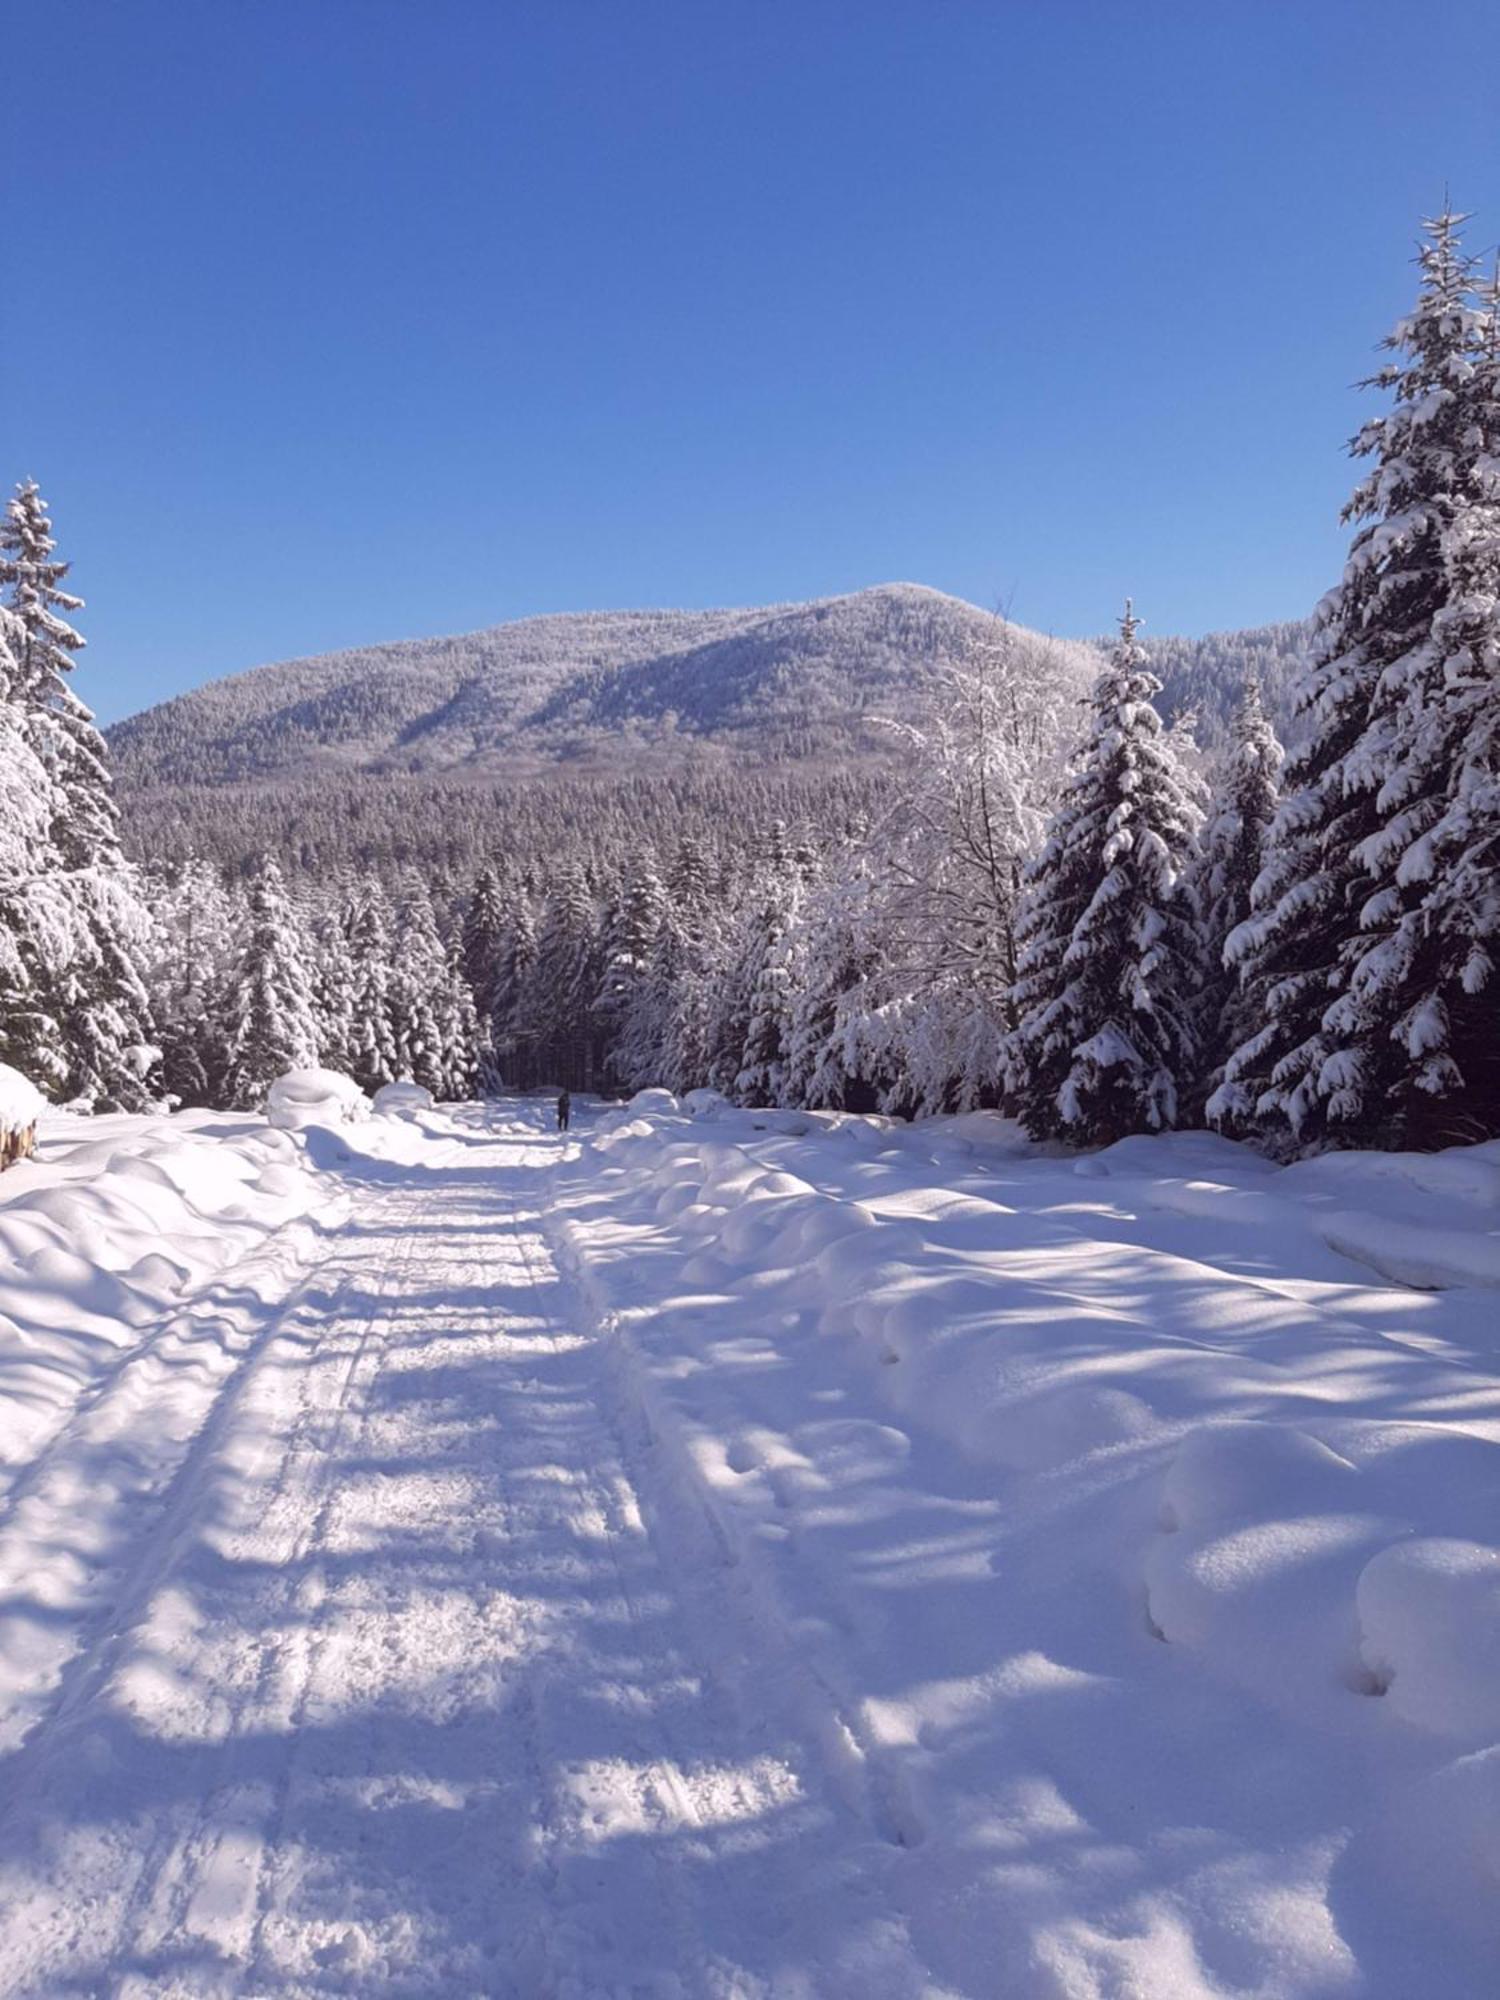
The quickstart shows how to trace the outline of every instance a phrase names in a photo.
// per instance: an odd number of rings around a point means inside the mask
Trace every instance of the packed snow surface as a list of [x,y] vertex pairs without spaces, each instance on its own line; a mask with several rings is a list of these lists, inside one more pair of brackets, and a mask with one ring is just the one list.
[[3,1995],[504,1995],[526,2000],[897,2000],[1492,1999],[1500,1986],[1500,1345],[1491,1273],[1500,1236],[1500,1150],[1322,1160],[1283,1171],[1204,1134],[1132,1141],[1081,1159],[1050,1157],[985,1115],[912,1127],[827,1114],[752,1113],[653,1092],[556,1136],[545,1104],[518,1101],[279,1132],[261,1118],[43,1119],[41,1156],[0,1181],[0,1984]]

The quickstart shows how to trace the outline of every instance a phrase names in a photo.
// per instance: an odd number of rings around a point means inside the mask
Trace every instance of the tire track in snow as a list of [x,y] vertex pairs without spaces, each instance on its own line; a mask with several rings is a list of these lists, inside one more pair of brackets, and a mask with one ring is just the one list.
[[[293,1292],[273,1307],[261,1325],[236,1340],[229,1322],[233,1308],[225,1302],[196,1317],[232,1279],[238,1292],[266,1265],[275,1270],[283,1240],[317,1226],[295,1217],[233,1269],[218,1274],[201,1299],[178,1309],[90,1393],[11,1488],[0,1516],[0,1589],[38,1588],[36,1545],[67,1555],[66,1578],[76,1585],[72,1603],[40,1600],[50,1628],[45,1649],[31,1649],[15,1704],[0,1711],[0,1752],[9,1751],[11,1760],[0,1768],[10,1800],[19,1797],[29,1765],[46,1754],[34,1734],[62,1726],[98,1691],[123,1626],[140,1607],[154,1577],[152,1558],[170,1538],[203,1463],[210,1457],[253,1368],[312,1294],[320,1267],[303,1265]],[[177,1342],[212,1342],[219,1328],[225,1369],[184,1432],[137,1427],[128,1446],[116,1441],[162,1368],[184,1365],[164,1358]],[[102,1469],[118,1475],[114,1495],[102,1523],[98,1515]],[[25,1597],[10,1616],[26,1618]],[[72,1528],[77,1547],[64,1540]],[[113,1552],[98,1560],[101,1545]]]
[[[213,1516],[214,1487],[226,1482],[225,1456],[283,1341],[301,1341],[314,1353],[315,1331],[329,1312],[336,1314],[359,1274],[351,1270],[330,1294],[325,1288],[338,1237],[328,1257],[303,1271],[290,1294],[275,1305],[244,1346],[159,1492],[131,1497],[143,1505],[155,1502],[110,1574],[114,1587],[94,1609],[91,1629],[64,1668],[55,1700],[2,1770],[10,1809],[0,1819],[0,1869],[19,1867],[42,1897],[31,1905],[32,1921],[53,1945],[68,1946],[67,1926],[78,1921],[65,1890],[52,1897],[33,1861],[43,1807],[116,1778],[112,1741],[120,1732],[119,1675],[129,1668],[158,1595],[185,1561],[191,1562],[204,1514]],[[183,1846],[180,1817],[162,1815],[144,1842],[130,1841],[113,1857],[109,1875],[95,1884],[88,1914],[87,1947],[92,1956],[104,1955],[109,1928],[122,1950],[172,1854]],[[215,1791],[211,1786],[199,1802],[195,1825],[201,1822]],[[19,1991],[63,1992],[51,1981]],[[290,1452],[281,1461],[283,1476],[290,1463]]]
[[[703,1603],[698,1622],[706,1630],[724,1624],[734,1631],[761,1702],[771,1695],[834,1799],[883,1842],[897,1850],[921,1846],[927,1830],[902,1778],[864,1727],[856,1698],[839,1690],[834,1674],[813,1645],[792,1629],[769,1571],[748,1539],[734,1534],[699,1469],[677,1413],[657,1391],[647,1366],[615,1312],[594,1305],[589,1279],[566,1240],[558,1239],[557,1255],[594,1328],[603,1356],[611,1420],[663,1565],[686,1580]],[[747,1675],[735,1674],[737,1700],[742,1700]]]
[[[197,1936],[229,1962],[224,1977],[234,1982],[242,1965],[254,1966],[267,1915],[266,1858],[284,1824],[311,1682],[326,1633],[327,1587],[308,1563],[322,1543],[334,1497],[335,1456],[358,1378],[373,1348],[378,1366],[377,1330],[388,1322],[395,1281],[411,1255],[414,1237],[400,1236],[370,1282],[370,1305],[325,1402],[317,1398],[318,1356],[302,1371],[300,1419],[278,1467],[274,1490],[257,1516],[256,1533],[288,1507],[297,1523],[284,1567],[282,1619],[266,1623],[256,1643],[256,1665],[223,1739],[215,1779],[206,1788],[196,1820],[187,1833],[165,1841],[154,1866],[145,1870],[121,1930],[132,1934],[132,1955],[147,1958],[168,1940]],[[247,1743],[249,1719],[278,1711],[283,1718],[272,1774],[255,1765],[265,1752],[259,1737]],[[329,1317],[336,1327],[359,1273],[350,1272],[339,1289]],[[394,1195],[380,1206],[393,1222],[412,1202]],[[314,1615],[297,1639],[293,1614],[310,1610]],[[211,1992],[199,1970],[192,1992]],[[319,1351],[329,1342],[326,1328],[319,1339]]]

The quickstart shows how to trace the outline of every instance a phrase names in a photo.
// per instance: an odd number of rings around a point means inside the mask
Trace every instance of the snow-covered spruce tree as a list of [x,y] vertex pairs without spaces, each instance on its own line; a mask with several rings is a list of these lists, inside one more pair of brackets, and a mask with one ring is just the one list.
[[500,1087],[501,1071],[497,1053],[497,1033],[501,1031],[506,1008],[507,929],[504,892],[496,868],[487,865],[477,876],[464,913],[461,935],[461,958],[474,1012],[473,1047],[479,1088],[488,1095]]
[[1326,1025],[1357,1040],[1386,1027],[1402,1061],[1389,1106],[1389,1130],[1403,1146],[1433,1146],[1500,1135],[1500,689],[1500,285],[1490,285],[1469,358],[1452,364],[1452,492],[1443,508],[1440,547],[1444,601],[1433,617],[1430,638],[1387,667],[1377,690],[1377,722],[1384,730],[1377,804],[1385,822],[1359,854],[1374,883],[1353,948],[1348,993],[1332,1006]]
[[437,1095],[442,1102],[458,1102],[470,1099],[480,1087],[487,1093],[497,1087],[491,1047],[486,1036],[485,1051],[489,1065],[481,1079],[480,1061],[481,1033],[471,989],[463,967],[461,941],[457,940],[446,949],[443,980],[439,993],[437,1012],[441,1051],[441,1072]]
[[50,775],[37,756],[23,721],[18,695],[23,630],[11,613],[0,605],[0,1059],[55,1096],[63,1095],[67,1077],[59,1025],[51,1012],[63,968],[73,953],[75,914],[50,837],[55,812]]
[[656,933],[638,1007],[656,1054],[655,1081],[678,1094],[702,1085],[705,1077],[704,1032],[707,997],[706,964],[704,956],[685,928],[683,916],[668,900]]
[[389,977],[388,998],[397,1074],[440,1096],[445,1084],[445,1055],[439,1016],[446,982],[446,957],[438,932],[430,895],[419,879],[410,876],[401,888],[396,917],[396,944]]
[[666,912],[665,890],[653,867],[641,860],[631,868],[604,941],[604,969],[594,1007],[606,1039],[609,1068],[616,1082],[632,1091],[661,1081],[665,1022],[657,1007],[661,997],[650,977],[655,949]]
[[364,1091],[372,1093],[398,1076],[398,1057],[391,1005],[391,951],[388,906],[381,884],[372,881],[354,903],[346,920],[351,966],[347,1044],[349,1073]]
[[1250,914],[1253,887],[1262,870],[1268,831],[1277,810],[1282,749],[1264,708],[1258,677],[1251,669],[1233,722],[1230,743],[1218,764],[1198,855],[1187,872],[1186,884],[1201,933],[1202,986],[1197,1011],[1200,1070],[1194,1109],[1211,1099],[1221,1080],[1223,1061],[1255,1026],[1247,1015],[1236,968],[1225,960],[1229,937]]
[[190,861],[179,869],[157,875],[148,883],[155,920],[154,947],[148,973],[148,989],[161,1052],[161,1086],[168,1099],[179,1105],[202,1107],[223,1105],[227,1057],[220,1003],[244,933],[235,921],[243,915],[243,902],[228,893],[215,868],[206,861]]
[[1357,527],[1343,578],[1319,608],[1316,661],[1297,703],[1313,724],[1312,738],[1290,763],[1252,913],[1230,939],[1252,1027],[1228,1060],[1213,1111],[1227,1123],[1253,1122],[1274,1144],[1402,1144],[1412,1137],[1415,1107],[1459,1093],[1464,1082],[1452,1035],[1481,1050],[1494,1038],[1481,995],[1485,982],[1462,927],[1450,931],[1438,916],[1428,872],[1438,859],[1433,837],[1457,782],[1452,731],[1464,706],[1455,691],[1484,647],[1485,577],[1461,577],[1467,557],[1490,540],[1482,518],[1493,503],[1494,382],[1486,386],[1484,318],[1471,301],[1471,268],[1458,243],[1461,218],[1447,212],[1425,225],[1418,304],[1384,343],[1394,358],[1372,381],[1393,394],[1392,408],[1363,427],[1350,448],[1375,462],[1344,510]]
[[767,873],[762,889],[747,910],[737,982],[745,997],[745,1027],[738,1068],[731,1091],[736,1101],[752,1108],[786,1103],[789,1036],[795,1000],[792,930],[803,894],[803,867],[795,859],[789,869]]
[[355,992],[353,934],[359,906],[351,896],[327,905],[317,912],[308,928],[311,942],[311,989],[320,1065],[342,1074],[353,1076],[352,1028]]
[[1018,1021],[1006,1050],[1009,1100],[1031,1134],[1097,1146],[1133,1133],[1173,1127],[1195,1063],[1193,1020],[1199,982],[1198,935],[1181,877],[1193,854],[1197,815],[1191,789],[1151,702],[1160,687],[1136,638],[1137,622],[1128,603],[1117,643],[1092,695],[1093,724],[1038,857],[1030,866],[1017,927],[1018,963],[1012,999]]
[[539,1081],[590,1089],[595,1079],[597,1037],[593,1006],[598,987],[599,940],[594,901],[581,867],[567,863],[560,872],[548,897],[537,933],[535,956],[520,1003],[522,1033],[534,1051]]
[[524,882],[509,883],[503,913],[503,945],[489,1019],[498,1078],[515,1087],[526,1087],[538,1081],[534,1044],[525,1015],[526,999],[530,989],[537,950],[537,922],[532,900]]
[[[705,972],[702,1034],[705,1082],[729,1097],[740,1097],[742,1072],[760,1069],[768,1055],[764,1034],[760,1051],[751,1053],[751,1027],[760,1012],[764,1031],[772,1020],[762,1006],[771,989],[761,990],[762,974],[779,951],[800,891],[783,826],[774,823],[766,847],[716,933],[712,958]],[[752,1078],[758,1104],[773,1101],[763,1093],[764,1076]]]
[[51,520],[34,481],[19,486],[0,524],[0,585],[15,623],[11,698],[22,733],[49,779],[50,843],[72,913],[66,952],[32,972],[35,995],[61,1033],[65,1094],[92,1103],[140,1110],[149,1100],[147,1075],[156,1057],[143,972],[152,930],[132,871],[124,861],[105,744],[89,712],[66,679],[84,641],[65,616],[82,608],[82,600],[61,587],[71,565],[57,558]]
[[224,1013],[227,1053],[225,1095],[231,1106],[248,1109],[260,1107],[270,1084],[289,1070],[314,1066],[318,1056],[317,1030],[307,969],[308,951],[276,861],[265,855],[249,885],[246,945],[230,980]]
[[660,1082],[678,1093],[705,1085],[708,1078],[708,1020],[712,969],[718,961],[724,917],[720,889],[702,841],[689,832],[682,836],[666,884],[666,907],[653,951],[645,1004],[661,1025]]

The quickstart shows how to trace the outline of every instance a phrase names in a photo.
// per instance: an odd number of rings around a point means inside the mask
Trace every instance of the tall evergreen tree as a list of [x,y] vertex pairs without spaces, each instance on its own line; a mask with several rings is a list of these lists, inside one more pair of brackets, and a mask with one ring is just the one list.
[[23,628],[9,610],[0,604],[0,1061],[16,1068],[55,1097],[64,1094],[67,1074],[59,1024],[53,1012],[61,970],[75,949],[75,910],[65,890],[51,835],[55,812],[51,774],[38,758],[19,703]]
[[559,873],[546,904],[537,935],[534,961],[521,999],[520,1012],[541,1069],[543,1080],[585,1089],[593,1083],[595,1044],[594,1002],[598,985],[599,937],[594,900],[580,866],[568,864]]
[[348,927],[351,965],[349,1022],[347,1044],[351,1077],[366,1091],[371,1093],[398,1076],[398,1056],[391,1004],[391,951],[387,901],[379,884],[371,883],[356,903]]
[[[1482,364],[1486,326],[1471,298],[1472,272],[1458,241],[1462,218],[1447,212],[1425,225],[1418,304],[1384,343],[1394,358],[1372,381],[1393,394],[1392,408],[1363,426],[1350,449],[1374,462],[1344,511],[1357,525],[1343,579],[1320,607],[1318,653],[1298,706],[1314,723],[1311,739],[1292,761],[1251,916],[1231,938],[1254,1026],[1225,1064],[1226,1100],[1281,1143],[1401,1144],[1411,1123],[1413,1094],[1446,1097],[1462,1086],[1451,1035],[1485,985],[1463,926],[1451,930],[1426,907],[1433,841],[1456,782],[1452,723],[1464,705],[1455,690],[1485,650],[1484,578],[1476,595],[1458,577],[1466,556],[1487,544],[1484,513],[1493,503],[1493,394]],[[1489,1022],[1469,1019],[1466,1038],[1488,1043]]]
[[438,933],[431,899],[421,881],[413,876],[406,881],[397,914],[397,941],[388,984],[389,1012],[394,1042],[396,1073],[440,1096],[447,1082],[441,1018],[447,974],[446,956]]
[[682,835],[668,876],[666,906],[652,956],[648,1005],[660,1026],[660,1081],[677,1093],[706,1085],[709,1077],[708,1035],[712,971],[720,956],[724,913],[720,886],[703,841],[691,832]]
[[537,952],[537,923],[531,896],[522,882],[508,884],[503,917],[503,944],[491,1017],[495,1059],[500,1078],[515,1087],[524,1087],[539,1080],[535,1060],[535,1042],[526,1013]]
[[487,865],[476,878],[464,915],[461,937],[462,969],[469,988],[474,1015],[473,1047],[481,1088],[488,1092],[499,1087],[500,1069],[496,1051],[498,1038],[503,1035],[506,994],[507,927],[503,889],[496,868]]
[[61,1032],[66,1093],[88,1102],[140,1110],[148,1102],[147,1074],[156,1057],[142,967],[149,946],[150,922],[121,851],[118,818],[104,740],[67,679],[84,641],[66,616],[82,608],[82,600],[62,587],[71,565],[57,558],[51,519],[34,481],[20,485],[0,524],[0,579],[16,628],[13,698],[23,732],[49,778],[50,840],[73,911],[68,948],[34,974],[37,996]]
[[220,1003],[243,936],[243,901],[231,895],[210,863],[193,860],[168,880],[157,881],[153,898],[156,948],[148,980],[161,1051],[161,1077],[163,1092],[179,1105],[198,1107],[223,1105],[228,1061],[225,1024]]
[[617,1080],[628,1088],[638,1088],[661,1081],[665,1020],[657,1010],[659,994],[654,990],[651,977],[655,948],[665,917],[666,899],[663,885],[648,862],[633,864],[605,939],[603,976],[594,1007],[608,1042],[610,1067]]
[[731,1089],[736,1101],[751,1106],[776,1105],[784,1100],[794,997],[791,930],[803,891],[800,861],[789,849],[768,856],[758,888],[745,907],[733,989],[737,1002],[734,1025],[744,1022]]
[[1030,867],[1018,925],[1018,968],[1013,997],[1018,1023],[1006,1049],[1010,1096],[1031,1134],[1102,1145],[1131,1132],[1162,1130],[1177,1123],[1182,1092],[1193,1071],[1198,939],[1181,877],[1192,856],[1197,814],[1188,784],[1151,701],[1160,688],[1136,639],[1137,623],[1128,604],[1117,644],[1092,694],[1093,726],[1039,856]]
[[352,1030],[354,1002],[354,961],[353,932],[360,906],[351,896],[317,911],[309,928],[311,943],[311,987],[320,1065],[346,1075],[353,1075]]
[[480,1062],[481,1046],[489,1059],[492,1047],[487,1032],[482,1039],[472,991],[463,967],[461,940],[446,949],[436,1012],[441,1051],[439,1083],[435,1094],[444,1102],[459,1102],[471,1098],[479,1087],[488,1093],[498,1086],[492,1066],[481,1077]]
[[1229,937],[1251,913],[1253,889],[1262,869],[1268,832],[1277,810],[1282,749],[1264,708],[1258,676],[1251,670],[1235,717],[1230,746],[1219,763],[1199,853],[1188,872],[1187,885],[1201,933],[1202,987],[1198,1005],[1200,1077],[1197,1105],[1208,1099],[1211,1115],[1221,1123],[1233,1123],[1240,1114],[1234,1093],[1218,1096],[1223,1062],[1252,1029],[1236,969],[1226,958]]
[[289,1070],[316,1065],[318,1048],[311,990],[306,968],[307,951],[277,863],[268,855],[262,858],[248,890],[246,946],[230,980],[225,1009],[227,1057],[225,1093],[230,1103],[243,1109],[260,1106],[270,1085]]

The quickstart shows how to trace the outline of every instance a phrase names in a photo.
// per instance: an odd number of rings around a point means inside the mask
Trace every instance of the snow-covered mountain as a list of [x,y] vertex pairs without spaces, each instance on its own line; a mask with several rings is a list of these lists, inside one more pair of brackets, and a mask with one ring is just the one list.
[[[627,611],[535,617],[464,635],[397,642],[261,667],[210,683],[117,724],[109,733],[118,773],[127,786],[206,784],[363,772],[507,774],[557,765],[616,767],[623,748],[640,768],[705,757],[756,762],[861,757],[887,746],[869,726],[872,716],[912,714],[941,666],[1002,633],[1016,646],[1049,648],[1062,696],[1080,689],[1100,663],[1091,643],[1047,639],[954,597],[916,585],[894,583],[809,603],[724,611]],[[1261,668],[1270,708],[1284,720],[1285,690],[1306,645],[1306,626],[1290,623],[1196,639],[1148,639],[1169,713],[1191,706],[1207,743],[1216,739],[1252,660]]]
[[[621,744],[668,760],[695,746],[757,761],[856,754],[871,747],[870,717],[914,711],[934,670],[998,635],[994,615],[930,589],[899,583],[810,603],[728,611],[587,613],[537,617],[457,637],[400,642],[268,666],[211,683],[119,724],[110,734],[117,767],[126,784],[203,783],[304,776],[317,771],[505,771],[618,756]],[[1090,647],[1004,627],[1014,644],[1053,647],[1061,693],[1082,685],[1096,663]]]

